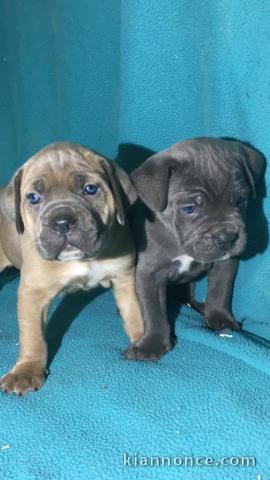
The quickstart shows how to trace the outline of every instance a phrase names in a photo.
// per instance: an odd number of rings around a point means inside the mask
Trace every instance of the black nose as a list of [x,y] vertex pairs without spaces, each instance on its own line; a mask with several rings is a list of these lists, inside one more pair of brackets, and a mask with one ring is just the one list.
[[228,231],[223,231],[225,232],[220,232],[219,234],[215,236],[215,240],[218,246],[223,248],[226,250],[232,247],[235,243],[238,237],[238,235],[236,232]]
[[57,216],[51,220],[51,224],[54,231],[58,233],[65,234],[69,233],[74,227],[76,222],[73,216],[69,214],[64,214]]

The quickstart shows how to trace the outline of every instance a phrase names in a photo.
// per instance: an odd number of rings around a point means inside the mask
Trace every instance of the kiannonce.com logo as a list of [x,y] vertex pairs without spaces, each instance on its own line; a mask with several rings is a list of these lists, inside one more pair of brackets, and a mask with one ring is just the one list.
[[[228,467],[243,467],[241,468],[250,467],[256,467],[256,457],[252,456],[224,456],[220,458],[215,458],[211,456],[151,456],[141,455],[137,453],[131,454],[124,452],[123,455],[123,465],[126,467],[211,467],[215,466]],[[259,477],[257,480],[264,480]]]

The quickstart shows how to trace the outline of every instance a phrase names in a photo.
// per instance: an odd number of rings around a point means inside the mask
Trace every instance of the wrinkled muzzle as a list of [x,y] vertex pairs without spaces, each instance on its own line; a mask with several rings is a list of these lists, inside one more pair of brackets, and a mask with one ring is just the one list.
[[36,246],[39,254],[44,258],[48,260],[54,260],[67,261],[88,258],[94,258],[103,247],[105,234],[106,230],[99,215],[96,212],[74,202],[57,203],[49,204],[41,211],[38,224],[38,229],[36,241]]
[[240,255],[243,251],[247,242],[245,225],[241,222],[233,223],[226,222],[224,223],[220,223],[207,228],[203,227],[194,231],[190,238],[185,241],[185,249],[186,253],[201,262],[213,262],[226,259],[231,257]]

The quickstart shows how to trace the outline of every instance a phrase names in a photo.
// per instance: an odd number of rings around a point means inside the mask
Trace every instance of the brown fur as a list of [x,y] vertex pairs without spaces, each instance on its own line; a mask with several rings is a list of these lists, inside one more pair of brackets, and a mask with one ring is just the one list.
[[[106,169],[111,168],[111,175],[116,173],[121,180],[125,179],[123,187],[127,198],[135,194],[126,174],[114,165],[82,146],[64,143],[51,145],[40,152],[23,165],[21,173],[20,198],[20,209],[21,221],[24,231],[21,236],[16,229],[14,179],[0,191],[0,270],[12,265],[22,270],[18,295],[18,313],[20,336],[20,354],[15,366],[0,381],[1,388],[8,393],[24,394],[41,386],[45,377],[47,357],[47,348],[44,335],[48,309],[52,300],[60,291],[92,288],[99,284],[113,287],[115,299],[124,321],[124,327],[132,342],[143,335],[143,324],[134,284],[134,268],[135,250],[129,227],[117,218],[124,214],[118,211],[123,207],[113,194],[106,177]],[[32,187],[34,181],[42,179],[51,191],[68,191],[74,171],[86,173],[94,181],[98,181],[102,184],[103,194],[100,205],[102,218],[108,230],[108,242],[102,252],[94,258],[85,261],[75,260],[67,262],[45,260],[38,253],[35,246],[37,231],[37,219],[25,201],[25,195]]]

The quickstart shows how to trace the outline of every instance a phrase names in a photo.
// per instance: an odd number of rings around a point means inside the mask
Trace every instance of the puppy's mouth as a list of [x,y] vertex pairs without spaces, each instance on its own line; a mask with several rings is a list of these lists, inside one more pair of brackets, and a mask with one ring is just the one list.
[[62,262],[76,261],[93,258],[102,251],[102,242],[100,238],[91,241],[90,235],[77,242],[75,239],[73,245],[73,241],[63,237],[63,238],[60,237],[51,241],[51,237],[41,238],[39,238],[36,244],[37,250],[42,257],[47,260],[54,260]]
[[192,248],[191,247],[186,245],[185,248],[185,252],[189,255],[193,257],[197,262],[202,263],[213,263],[225,261],[233,257],[239,256],[242,252],[244,248],[244,247],[235,248],[228,251],[223,252],[211,251],[203,250],[200,245],[200,248],[196,248],[196,246]]
[[71,245],[66,245],[64,249],[58,255],[57,260],[62,261],[68,261],[79,260],[83,259],[84,255],[84,253],[78,248]]
[[228,253],[226,253],[219,258],[218,258],[215,260],[216,262],[221,261],[227,260],[227,259],[231,258],[232,255],[231,254],[227,252]]
[[238,231],[236,239],[230,245],[223,242],[218,241],[210,239],[206,236],[202,236],[198,237],[191,242],[189,241],[185,243],[185,250],[187,254],[191,256],[196,260],[201,263],[213,263],[218,262],[225,261],[233,257],[236,257],[242,254],[246,246],[246,236],[245,231],[242,229]]
[[218,256],[206,256],[208,255],[201,256],[198,258],[194,260],[196,260],[201,263],[212,263],[221,262],[229,259],[232,258],[233,255],[231,253],[227,252],[222,255]]
[[61,207],[48,210],[47,214],[40,217],[37,231],[36,244],[37,251],[44,259],[49,260],[63,262],[78,261],[93,258],[100,254],[105,245],[107,237],[106,232],[106,226],[103,225],[99,217],[90,212],[78,209],[74,212],[69,206],[65,208]]
[[[213,255],[201,254],[198,252],[194,252],[196,253],[192,253],[192,257],[196,262],[205,264],[208,263],[213,263],[225,261],[233,257],[234,255],[230,254],[232,253],[227,252],[221,255]],[[191,254],[190,250],[186,248],[185,251],[189,256]]]

